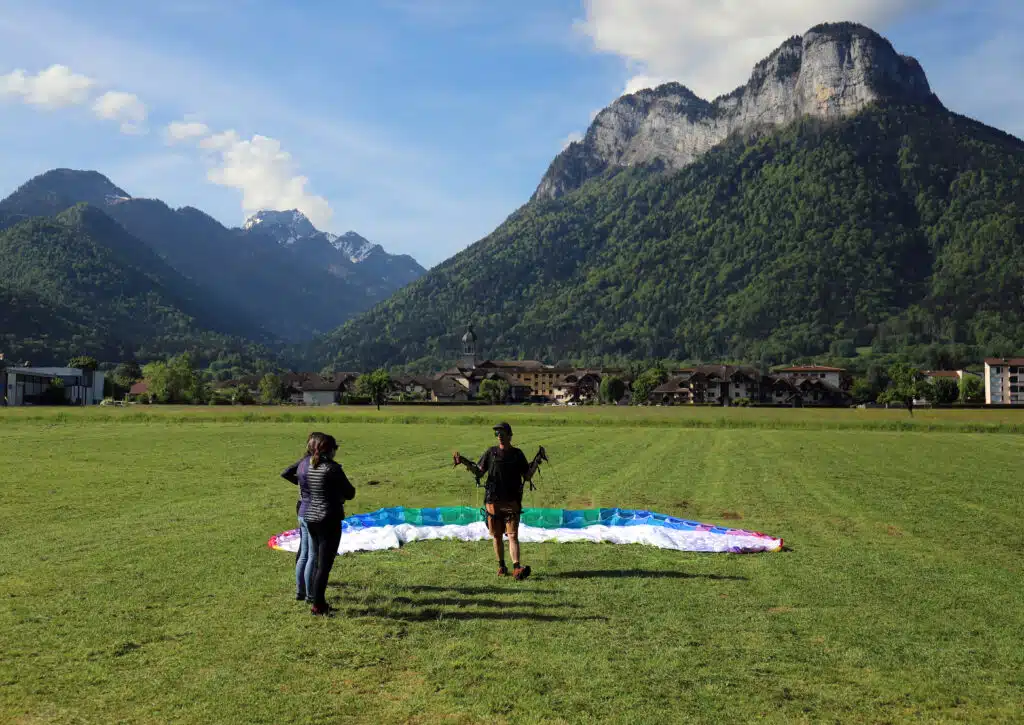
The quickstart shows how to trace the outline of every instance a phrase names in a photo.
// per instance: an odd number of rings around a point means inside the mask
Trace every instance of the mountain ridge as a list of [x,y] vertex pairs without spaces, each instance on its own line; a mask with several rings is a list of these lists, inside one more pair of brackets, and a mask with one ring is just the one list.
[[0,294],[5,300],[1,338],[5,352],[24,358],[54,362],[80,353],[125,360],[150,355],[164,356],[195,348],[234,352],[254,350],[259,331],[225,309],[205,304],[205,293],[98,208],[82,202],[54,216],[36,216],[21,221],[0,232]]
[[[1024,347],[1024,172],[1024,141],[945,108],[932,92],[923,68],[864,26],[838,23],[789,40],[755,67],[750,83],[714,101],[726,111],[773,87],[796,88],[806,50],[846,59],[828,71],[843,81],[843,93],[811,93],[827,112],[803,114],[783,123],[793,106],[782,104],[782,120],[730,131],[695,155],[676,154],[674,144],[629,146],[651,128],[684,136],[711,117],[712,105],[676,83],[622,97],[598,114],[584,141],[573,144],[556,157],[533,197],[492,232],[382,303],[312,344],[310,355],[343,369],[398,365],[433,368],[458,355],[459,337],[469,321],[487,338],[488,355],[595,364],[640,359],[779,361],[869,346],[882,351],[918,345],[967,345],[995,355]],[[633,122],[637,133],[616,135],[609,119]],[[606,156],[593,153],[602,128],[609,133]],[[657,110],[667,97],[670,114]],[[882,57],[881,71],[867,61]]]
[[747,83],[709,102],[676,81],[622,96],[597,114],[582,140],[573,142],[552,161],[531,199],[554,199],[609,169],[650,164],[671,171],[680,170],[732,135],[765,133],[805,117],[837,119],[857,113],[873,103],[888,101],[942,105],[931,89],[923,68],[914,58],[898,54],[889,41],[868,27],[853,23],[817,24],[803,35],[791,37],[755,66]]
[[[272,335],[289,342],[299,342],[322,331],[332,329],[350,316],[367,308],[425,271],[408,255],[389,255],[381,249],[356,263],[329,244],[336,237],[318,232],[304,216],[291,222],[306,221],[309,243],[289,244],[279,233],[284,227],[251,225],[250,229],[228,228],[198,208],[186,206],[174,209],[158,199],[133,197],[98,172],[55,169],[30,179],[0,203],[0,228],[34,216],[53,217],[74,203],[85,202],[98,207],[177,270],[206,289],[211,305],[235,309],[255,320]],[[321,240],[327,248],[317,248]]]

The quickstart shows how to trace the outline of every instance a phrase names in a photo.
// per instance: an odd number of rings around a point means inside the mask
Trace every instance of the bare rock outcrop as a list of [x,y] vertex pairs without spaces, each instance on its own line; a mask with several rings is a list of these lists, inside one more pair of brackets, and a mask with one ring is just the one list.
[[610,168],[653,164],[672,171],[686,166],[734,133],[761,133],[805,117],[828,119],[848,117],[877,102],[940,103],[932,92],[923,68],[915,59],[898,54],[888,41],[866,26],[849,23],[818,25],[802,36],[793,37],[756,65],[747,84],[710,103],[676,82],[622,96],[596,116],[582,141],[574,142],[555,158],[534,194],[533,199],[554,199],[582,185],[587,180]]

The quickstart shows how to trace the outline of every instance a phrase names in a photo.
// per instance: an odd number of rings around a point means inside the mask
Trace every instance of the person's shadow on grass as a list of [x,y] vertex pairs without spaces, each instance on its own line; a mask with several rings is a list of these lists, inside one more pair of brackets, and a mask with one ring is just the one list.
[[497,611],[454,611],[430,608],[411,611],[400,611],[379,607],[350,608],[346,613],[349,617],[374,617],[407,622],[424,622],[446,620],[466,621],[471,620],[526,620],[542,622],[606,621],[607,617],[598,615],[582,616],[564,616],[540,613]]
[[442,607],[467,607],[471,606],[500,608],[547,607],[556,607],[574,609],[579,609],[580,605],[569,603],[550,604],[550,600],[544,602],[518,599],[512,600],[487,599],[481,598],[431,597],[419,599],[399,596],[391,599],[391,603],[413,606]]
[[545,575],[552,578],[580,579],[599,578],[637,578],[656,579],[660,578],[671,579],[700,579],[730,581],[747,581],[748,577],[713,574],[698,574],[674,571],[665,571],[634,569],[623,569],[619,570],[591,570],[560,572]]
[[[403,588],[409,592],[418,593],[430,592],[445,593],[452,592],[469,596],[483,594],[504,594],[515,593],[516,589],[508,587],[484,586],[471,586],[467,587],[453,586],[419,585],[411,585]],[[549,590],[524,587],[521,591],[531,594],[556,594],[556,592]]]

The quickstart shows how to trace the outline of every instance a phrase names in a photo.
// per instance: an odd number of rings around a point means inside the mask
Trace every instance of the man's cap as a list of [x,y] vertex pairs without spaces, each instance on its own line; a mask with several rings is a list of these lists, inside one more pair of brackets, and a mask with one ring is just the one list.
[[502,430],[505,431],[507,435],[512,436],[512,430],[510,424],[506,422],[502,422],[492,427],[496,431]]

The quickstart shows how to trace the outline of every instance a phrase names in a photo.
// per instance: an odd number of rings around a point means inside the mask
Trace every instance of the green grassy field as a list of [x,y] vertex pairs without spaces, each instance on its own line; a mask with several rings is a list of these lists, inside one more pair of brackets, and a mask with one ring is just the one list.
[[[921,412],[905,431],[906,411],[518,410],[247,411],[138,408],[126,410],[10,410],[0,416],[0,721],[17,723],[654,722],[1015,722],[1024,710],[1024,553],[1021,414],[1017,411]],[[508,418],[528,455],[542,442],[553,459],[526,506],[642,508],[784,536],[786,552],[745,556],[678,553],[637,546],[551,544],[523,546],[535,575],[523,583],[497,579],[488,543],[421,542],[397,550],[339,557],[328,596],[338,615],[319,620],[293,599],[293,555],[268,549],[268,536],[294,527],[295,489],[277,475],[298,456],[309,429],[320,428],[339,437],[342,461],[358,490],[351,512],[389,506],[478,505],[471,477],[449,467],[452,449],[477,457],[491,442],[489,423]]]
[[588,406],[572,408],[545,406],[510,406],[497,409],[474,405],[449,407],[425,405],[387,406],[378,411],[369,406],[311,408],[264,406],[225,407],[132,405],[124,408],[107,407],[77,408],[13,408],[0,411],[0,422],[75,423],[260,423],[370,423],[472,425],[490,427],[496,415],[513,423],[541,426],[597,427],[750,428],[822,430],[846,430],[975,432],[1024,434],[1024,409],[917,409],[912,416],[904,410],[811,408],[799,410],[779,408],[667,407],[626,407]]

